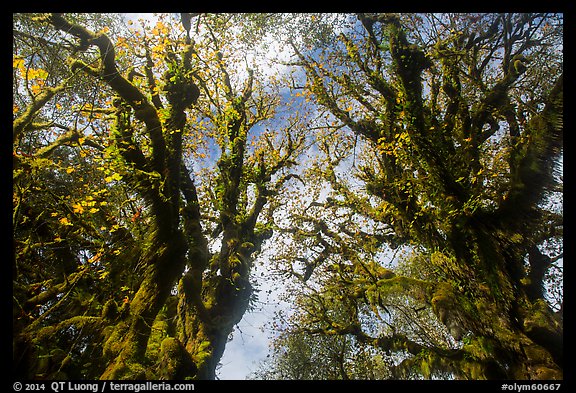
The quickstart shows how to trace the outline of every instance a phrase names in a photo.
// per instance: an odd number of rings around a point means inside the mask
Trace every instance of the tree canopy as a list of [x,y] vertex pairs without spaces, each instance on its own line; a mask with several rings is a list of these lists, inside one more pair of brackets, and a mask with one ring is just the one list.
[[[266,379],[563,379],[563,210],[562,206],[563,108],[563,16],[554,14],[188,14],[157,14],[153,20],[127,20],[115,14],[14,14],[13,52],[13,367],[16,377],[30,379],[213,379],[231,332],[258,299],[254,262],[280,275],[294,305],[269,360],[252,377]],[[279,44],[287,55],[269,66],[271,47]]]

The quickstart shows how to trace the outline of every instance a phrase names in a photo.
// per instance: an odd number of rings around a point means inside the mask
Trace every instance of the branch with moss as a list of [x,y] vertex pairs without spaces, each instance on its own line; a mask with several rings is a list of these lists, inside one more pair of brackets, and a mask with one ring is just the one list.
[[[152,143],[153,165],[158,172],[163,173],[165,162],[166,147],[162,132],[162,126],[155,107],[149,103],[145,95],[127,79],[121,75],[117,68],[114,45],[104,33],[94,33],[80,25],[68,22],[61,14],[50,14],[47,19],[54,27],[78,38],[86,49],[91,45],[97,46],[100,53],[101,66],[97,70],[97,75],[101,78],[129,105],[133,108],[136,119],[144,122]],[[78,59],[75,67],[86,68]]]
[[17,117],[13,122],[13,141],[15,142],[21,135],[31,124],[34,118],[41,109],[54,97],[59,93],[69,88],[68,81],[66,81],[55,87],[49,87],[42,90],[38,95],[34,97],[33,102],[29,105],[27,107],[22,114]]
[[501,203],[499,210],[510,223],[530,214],[532,210],[543,197],[546,189],[555,183],[553,176],[555,161],[563,151],[563,74],[557,80],[546,98],[544,109],[530,120],[523,135],[518,139],[511,153],[509,163],[511,170],[511,179],[509,185],[509,194],[507,199]]

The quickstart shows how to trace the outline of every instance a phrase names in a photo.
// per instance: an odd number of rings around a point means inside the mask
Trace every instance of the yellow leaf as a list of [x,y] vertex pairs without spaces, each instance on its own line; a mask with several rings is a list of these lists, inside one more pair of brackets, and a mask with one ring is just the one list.
[[73,212],[75,213],[82,214],[84,211],[84,207],[79,203],[74,203],[73,205],[72,203]]
[[97,208],[92,208],[88,211],[93,214],[99,211],[99,209]]
[[120,174],[116,173],[112,174],[114,175],[109,176],[104,179],[107,182],[118,181],[122,179],[122,176]]
[[65,217],[62,218],[58,221],[63,225],[69,226],[74,225]]
[[98,253],[94,255],[94,256],[89,259],[88,258],[88,263],[94,263],[99,261],[102,255],[102,252],[98,252]]
[[28,78],[31,79],[46,79],[48,75],[48,73],[46,70],[40,69],[34,69],[30,68],[28,71]]
[[35,84],[31,86],[31,90],[34,95],[36,95],[40,93],[42,89],[42,86],[39,84]]
[[15,57],[13,60],[13,68],[23,68],[24,66],[24,59],[21,57]]
[[75,171],[75,168],[70,167],[66,169],[66,173],[70,174],[71,173]]

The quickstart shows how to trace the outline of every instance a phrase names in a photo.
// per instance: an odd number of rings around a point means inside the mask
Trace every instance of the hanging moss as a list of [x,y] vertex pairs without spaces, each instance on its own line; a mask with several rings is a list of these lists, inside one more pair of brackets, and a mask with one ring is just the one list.
[[419,368],[420,372],[425,379],[430,379],[432,374],[432,370],[435,368],[433,362],[434,364],[434,357],[430,350],[422,350],[417,356],[419,363]]
[[112,299],[109,299],[104,305],[101,312],[102,318],[109,320],[115,320],[118,315],[118,306],[116,302]]
[[495,343],[491,338],[485,337],[479,336],[481,337],[473,337],[467,340],[462,348],[466,353],[469,356],[480,361],[484,361],[490,359],[494,356]]
[[375,284],[365,285],[371,281],[370,279],[361,279],[355,280],[356,287],[365,288],[364,295],[370,303],[371,302],[398,293],[410,293],[413,298],[425,303],[428,297],[428,293],[431,287],[430,283],[426,281],[414,278],[402,276],[396,276],[391,270],[384,269],[379,272],[380,273],[379,277],[387,277],[378,280]]

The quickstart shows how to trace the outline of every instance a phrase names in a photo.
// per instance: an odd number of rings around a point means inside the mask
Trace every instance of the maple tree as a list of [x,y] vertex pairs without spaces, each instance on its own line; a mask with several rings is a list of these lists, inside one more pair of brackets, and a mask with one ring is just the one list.
[[[14,375],[23,379],[213,379],[231,332],[258,297],[253,266],[265,248],[272,250],[265,267],[282,274],[296,309],[276,347],[280,368],[259,373],[260,378],[478,378],[559,379],[563,374],[562,219],[560,162],[563,150],[562,16],[554,14],[203,14],[157,14],[153,20],[126,21],[114,14],[13,14],[13,285]],[[282,40],[293,56],[282,75],[270,73],[253,60],[270,35]],[[306,357],[327,365],[321,372],[301,364]]]
[[[293,43],[296,59],[293,63],[306,72],[303,95],[321,105],[324,125],[315,162],[308,171],[308,204],[293,207],[290,223],[284,226],[284,246],[277,259],[282,271],[303,281],[295,314],[287,321],[283,341],[290,343],[291,335],[325,336],[325,350],[330,352],[332,336],[348,337],[358,352],[371,348],[387,360],[391,378],[534,379],[562,379],[563,299],[548,296],[563,279],[556,262],[562,259],[561,177],[556,172],[562,155],[563,97],[561,22],[557,15],[531,14],[400,15],[358,14],[354,26],[340,33],[335,44],[321,51],[305,52]],[[290,354],[280,350],[269,365],[269,373],[285,370]],[[353,375],[354,351],[349,351],[340,376]]]
[[[31,47],[33,54],[18,50],[15,56],[15,93],[20,101],[14,107],[14,213],[16,256],[14,269],[15,365],[16,375],[29,378],[113,378],[212,379],[230,333],[248,307],[253,296],[250,273],[253,258],[272,233],[271,222],[275,197],[292,178],[289,171],[304,146],[303,126],[296,117],[289,118],[285,126],[276,121],[274,133],[257,128],[274,117],[280,99],[272,84],[263,84],[232,50],[230,16],[202,16],[194,41],[185,38],[181,24],[162,15],[152,27],[145,23],[118,36],[114,42],[108,36],[109,29],[93,31],[72,16],[51,14],[34,16],[25,23],[37,23],[35,29],[51,38],[44,43],[69,57],[49,60],[69,65],[53,76],[34,62],[45,55],[45,47]],[[72,122],[40,121],[56,117],[49,112],[53,107],[77,118]],[[73,90],[76,81],[93,85],[92,95]],[[57,100],[69,100],[74,103],[65,108]],[[44,257],[52,262],[40,269]]]

